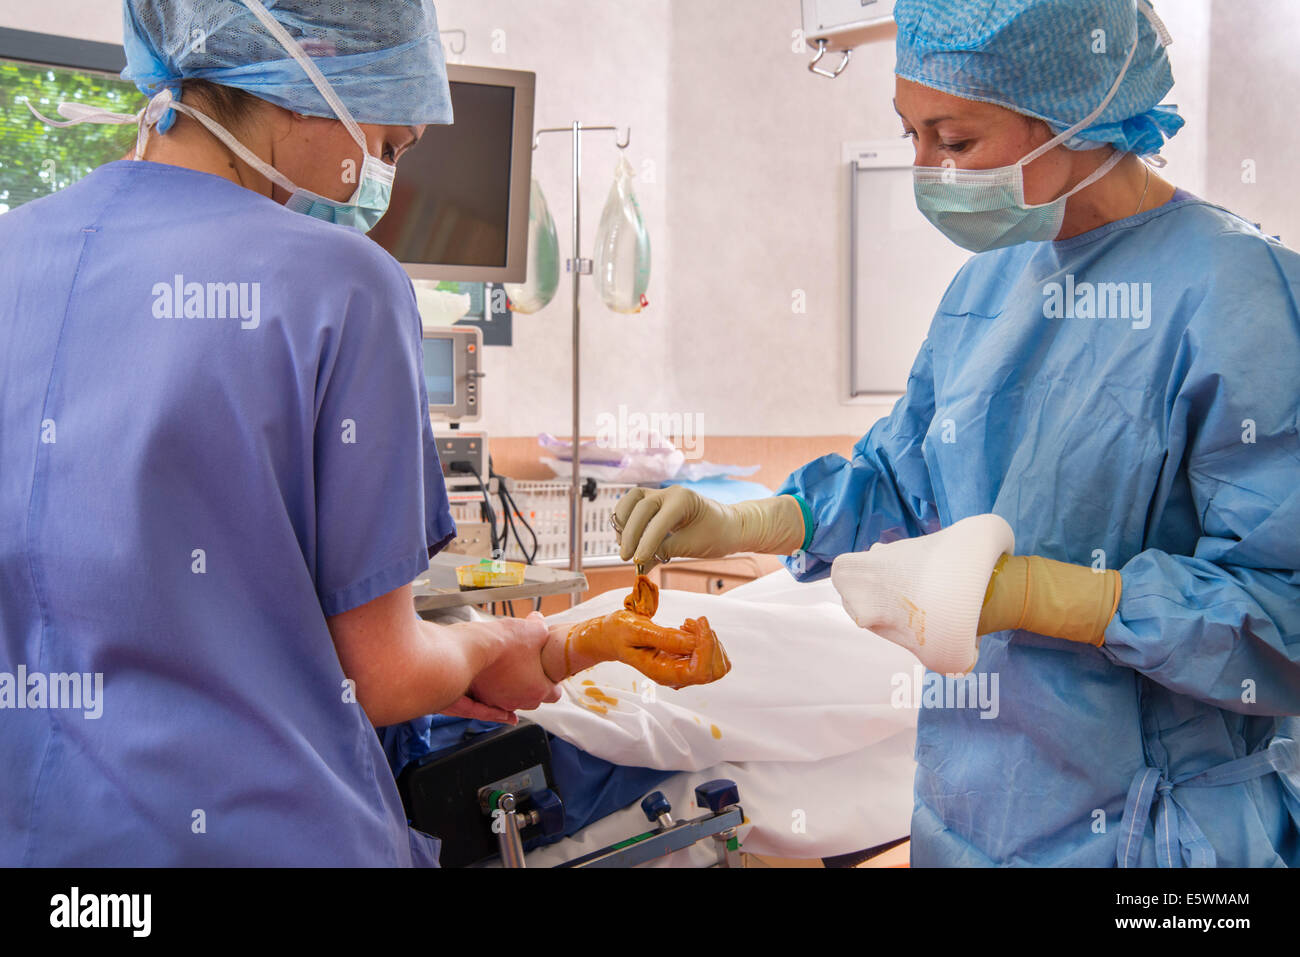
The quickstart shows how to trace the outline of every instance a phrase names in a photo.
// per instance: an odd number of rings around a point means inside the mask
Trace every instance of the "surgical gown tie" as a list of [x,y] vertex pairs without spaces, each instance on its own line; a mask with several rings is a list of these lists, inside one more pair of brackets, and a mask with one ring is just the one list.
[[[1157,768],[1145,767],[1138,772],[1129,788],[1117,851],[1117,864],[1121,867],[1137,867],[1146,825],[1157,793],[1160,801],[1155,822],[1155,846],[1157,866],[1174,868],[1181,861],[1192,867],[1216,867],[1218,862],[1214,849],[1191,815],[1179,803],[1173,793],[1176,787],[1215,787],[1237,784],[1275,772],[1300,770],[1300,742],[1289,739],[1275,739],[1265,750],[1202,771],[1180,776],[1171,781]],[[1181,858],[1174,858],[1175,844],[1179,849]]]

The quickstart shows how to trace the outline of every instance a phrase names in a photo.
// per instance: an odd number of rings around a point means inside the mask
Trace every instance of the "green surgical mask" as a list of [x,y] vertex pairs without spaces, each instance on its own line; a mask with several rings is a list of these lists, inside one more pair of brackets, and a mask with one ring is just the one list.
[[989,169],[960,169],[953,167],[913,167],[914,191],[918,208],[932,224],[959,246],[977,252],[1029,242],[1054,240],[1060,232],[1069,198],[1106,175],[1127,154],[1117,150],[1100,167],[1067,193],[1047,203],[1034,206],[1026,204],[1024,196],[1024,167],[1093,123],[1115,96],[1137,49],[1136,38],[1118,77],[1100,105],[1085,118],[1011,165]]

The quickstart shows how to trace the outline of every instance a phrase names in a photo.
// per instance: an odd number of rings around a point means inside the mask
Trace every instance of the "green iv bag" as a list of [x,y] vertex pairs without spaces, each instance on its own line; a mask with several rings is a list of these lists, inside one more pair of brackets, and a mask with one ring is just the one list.
[[549,304],[556,294],[560,279],[559,244],[555,225],[539,183],[534,179],[531,184],[527,265],[527,280],[522,284],[503,284],[512,311],[524,314],[536,313]]

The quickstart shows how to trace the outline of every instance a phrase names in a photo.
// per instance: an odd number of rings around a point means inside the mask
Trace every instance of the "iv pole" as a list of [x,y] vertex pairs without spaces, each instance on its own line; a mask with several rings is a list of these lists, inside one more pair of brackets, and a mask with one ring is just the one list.
[[[585,126],[577,120],[570,127],[537,129],[533,141],[533,149],[538,150],[541,134],[570,133],[572,137],[573,194],[572,205],[573,256],[565,265],[572,276],[572,470],[569,519],[570,571],[582,572],[583,543],[582,490],[580,475],[580,283],[582,275],[592,275],[593,261],[581,257],[581,236],[580,193],[582,149],[582,134],[590,132],[618,132],[615,126]],[[631,131],[629,126],[621,142],[616,139],[616,144],[621,151],[630,145]],[[569,597],[571,606],[578,603],[578,596],[574,594]]]

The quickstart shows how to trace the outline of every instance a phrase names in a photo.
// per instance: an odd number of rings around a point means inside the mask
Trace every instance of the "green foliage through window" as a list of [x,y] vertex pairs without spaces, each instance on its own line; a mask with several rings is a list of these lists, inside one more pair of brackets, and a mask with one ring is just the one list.
[[26,100],[49,119],[64,119],[56,112],[59,102],[72,101],[121,113],[136,113],[146,101],[132,83],[102,74],[0,60],[0,213],[66,187],[102,164],[122,158],[134,147],[136,126],[85,124],[67,128],[48,127],[30,113]]

